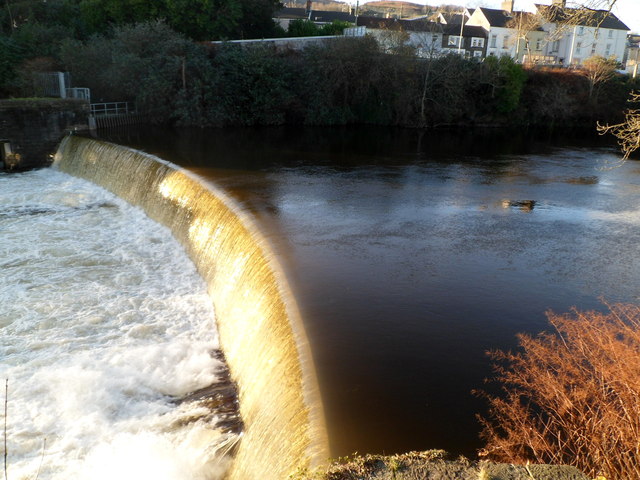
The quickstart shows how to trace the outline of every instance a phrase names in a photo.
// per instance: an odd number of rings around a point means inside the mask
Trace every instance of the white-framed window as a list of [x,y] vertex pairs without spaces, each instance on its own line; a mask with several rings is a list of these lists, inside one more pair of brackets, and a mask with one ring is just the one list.
[[605,57],[609,57],[611,54],[611,44],[607,44],[606,46],[605,53]]
[[608,30],[608,37],[609,39],[613,38],[613,30]]
[[584,36],[584,26],[579,26],[578,29],[578,35],[582,36],[583,34]]
[[482,57],[482,51],[477,50],[473,52],[473,56],[477,58]]
[[591,54],[592,56],[595,55],[597,49],[597,45],[595,42],[593,45],[592,43]]
[[577,42],[576,47],[576,54],[581,54],[582,42]]
[[490,45],[492,48],[496,48],[497,46],[497,34],[493,34],[491,37],[491,41]]
[[538,38],[536,41],[535,49],[538,51],[542,50],[542,39]]
[[509,43],[509,35],[504,35],[503,38],[503,44],[502,48],[506,49]]
[[451,35],[448,39],[448,46],[453,46],[457,47],[460,46],[462,37],[458,36]]
[[551,51],[554,52],[558,52],[559,50],[559,41],[557,40],[553,42]]
[[484,45],[484,38],[481,38],[473,37],[471,41],[471,47],[483,47]]

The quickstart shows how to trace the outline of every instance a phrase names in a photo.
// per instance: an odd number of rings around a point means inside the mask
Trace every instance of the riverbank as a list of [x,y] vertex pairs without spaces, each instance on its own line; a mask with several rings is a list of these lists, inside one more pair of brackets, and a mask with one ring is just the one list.
[[483,461],[472,461],[462,457],[451,459],[443,450],[429,450],[421,452],[412,452],[390,456],[374,455],[357,456],[336,461],[323,470],[312,473],[302,472],[293,476],[291,480],[458,480],[591,480],[574,467],[555,465],[522,465],[500,464]]

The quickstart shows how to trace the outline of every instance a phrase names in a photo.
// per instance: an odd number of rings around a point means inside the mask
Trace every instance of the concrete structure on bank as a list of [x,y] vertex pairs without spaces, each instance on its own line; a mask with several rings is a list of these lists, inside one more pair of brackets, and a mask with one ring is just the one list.
[[29,99],[14,99],[0,100],[0,170],[20,170],[51,165],[52,156],[58,144],[65,135],[71,131],[83,131],[88,129],[89,104],[87,100],[70,99],[33,98]]

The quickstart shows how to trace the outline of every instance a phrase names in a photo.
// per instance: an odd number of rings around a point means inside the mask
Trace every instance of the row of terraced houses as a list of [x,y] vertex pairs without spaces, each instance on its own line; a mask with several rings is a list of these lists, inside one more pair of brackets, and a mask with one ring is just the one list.
[[[415,49],[418,55],[425,57],[454,53],[470,57],[481,58],[508,55],[518,62],[562,66],[572,66],[579,65],[591,56],[598,55],[608,58],[613,57],[630,71],[637,71],[639,35],[629,35],[630,29],[612,13],[604,10],[578,10],[566,7],[565,0],[553,0],[550,5],[536,5],[536,12],[514,11],[514,0],[504,0],[500,10],[482,7],[471,9],[461,7],[458,13],[442,13],[437,16],[402,19],[356,16],[351,19],[357,25],[350,33],[357,35],[370,34],[378,38],[381,44],[390,50],[397,47],[399,42]],[[306,12],[305,17],[323,23],[330,20],[330,12]]]

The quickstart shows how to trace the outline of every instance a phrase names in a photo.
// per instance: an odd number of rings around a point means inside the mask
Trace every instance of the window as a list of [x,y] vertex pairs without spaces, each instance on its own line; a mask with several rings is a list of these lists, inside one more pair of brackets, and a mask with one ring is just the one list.
[[613,38],[613,30],[608,30],[608,37],[609,39]]
[[576,50],[575,53],[577,54],[581,54],[582,42],[577,42],[576,46]]
[[503,40],[503,46],[502,48],[506,49],[508,45],[509,41],[509,35],[504,35]]
[[611,54],[611,44],[607,44],[606,46],[605,53],[605,57],[609,57]]
[[432,34],[432,40],[431,40],[433,44],[437,43],[438,39],[438,35],[434,34],[433,36]]
[[471,43],[471,47],[483,47],[484,45],[484,39],[482,38],[477,38],[473,37]]
[[541,39],[537,39],[535,48],[538,52],[539,51],[542,49],[542,41]]
[[552,45],[552,47],[551,51],[554,52],[558,52],[559,50],[559,41],[554,41]]
[[583,34],[584,36],[584,26],[580,26],[578,29],[578,35],[582,36]]
[[591,53],[592,56],[595,55],[597,47],[597,44],[594,43],[592,46]]
[[476,58],[478,58],[482,56],[482,51],[477,50],[473,52],[473,56]]
[[453,46],[457,47],[460,46],[460,42],[462,37],[458,36],[456,36],[450,35],[448,39],[448,46]]
[[497,46],[497,35],[495,34],[491,36],[491,42],[490,46],[493,48],[496,48]]

